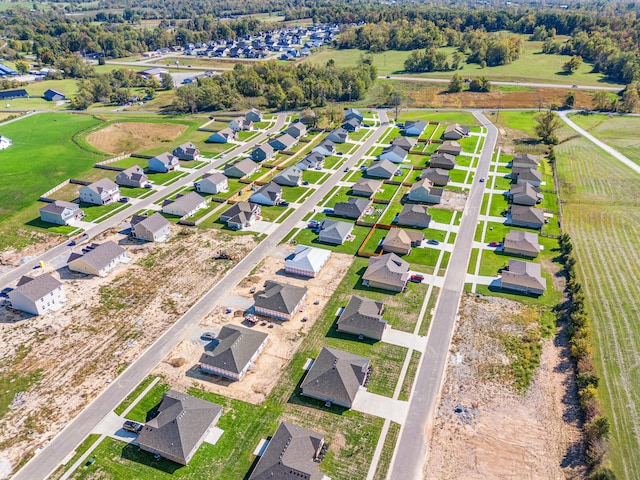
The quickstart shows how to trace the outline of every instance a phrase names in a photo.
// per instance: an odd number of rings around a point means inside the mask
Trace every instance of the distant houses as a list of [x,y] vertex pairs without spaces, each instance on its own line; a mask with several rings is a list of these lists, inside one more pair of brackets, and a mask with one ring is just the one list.
[[263,116],[261,112],[258,109],[252,108],[245,113],[245,119],[249,121],[255,123],[264,121],[263,120]]
[[345,143],[348,138],[348,131],[341,127],[339,127],[331,132],[326,136],[326,140],[336,143],[340,144]]
[[294,138],[299,139],[304,136],[307,132],[307,128],[303,123],[299,122],[295,122],[288,127],[284,132]]
[[405,122],[404,133],[410,136],[418,136],[422,135],[425,130],[427,126],[427,122],[423,120],[411,121],[412,120]]
[[282,151],[290,149],[298,143],[298,139],[292,136],[286,133],[269,141],[269,145],[271,145],[272,149],[278,151]]
[[361,124],[364,120],[364,115],[358,110],[353,108],[349,108],[345,110],[344,115],[344,120],[347,121],[353,119],[358,120]]

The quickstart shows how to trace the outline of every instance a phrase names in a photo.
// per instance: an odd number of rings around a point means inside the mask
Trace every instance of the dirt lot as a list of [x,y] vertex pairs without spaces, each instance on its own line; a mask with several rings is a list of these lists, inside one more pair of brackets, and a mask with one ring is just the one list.
[[529,389],[522,394],[515,393],[508,375],[504,375],[510,361],[499,339],[505,334],[525,335],[529,327],[513,319],[528,315],[527,308],[518,303],[494,297],[479,299],[467,294],[463,299],[458,329],[455,335],[442,398],[436,418],[425,477],[429,479],[549,479],[582,478],[585,473],[581,464],[582,442],[578,426],[575,388],[571,374],[571,365],[566,348],[555,345],[553,340],[544,340],[540,365]]
[[172,238],[165,244],[133,244],[114,231],[105,233],[98,241],[112,239],[122,242],[133,260],[128,265],[120,265],[105,278],[84,277],[61,268],[52,273],[63,280],[68,301],[61,311],[32,318],[0,306],[0,356],[1,374],[29,375],[41,369],[41,379],[31,388],[15,397],[13,406],[0,420],[0,452],[16,466],[21,458],[52,437],[130,363],[224,274],[233,263],[228,261],[215,261],[210,258],[222,246],[236,258],[240,258],[256,245],[253,236],[232,236],[216,230],[201,230],[172,226]]
[[143,150],[155,146],[164,141],[173,141],[182,133],[187,129],[186,125],[166,123],[161,124],[151,123],[125,122],[118,122],[110,125],[105,128],[89,134],[86,138],[87,142],[99,150],[114,154],[134,152],[138,150]]
[[[194,379],[199,381],[199,386],[204,389],[248,402],[259,404],[265,399],[279,378],[279,373],[293,356],[305,335],[310,329],[348,269],[351,257],[343,254],[333,253],[317,278],[309,279],[284,274],[284,258],[293,251],[293,247],[278,247],[251,276],[243,281],[223,304],[200,323],[201,328],[193,333],[192,337],[184,340],[174,350],[155,370],[154,375],[164,375],[172,386],[185,389],[192,387]],[[217,332],[228,323],[243,325],[269,334],[267,345],[252,368],[240,382],[232,382],[218,377],[200,373],[195,366],[204,350],[204,342],[199,339],[199,335],[205,331]],[[245,308],[235,308],[233,313],[225,314],[225,306],[249,305],[253,304],[250,289],[254,286],[258,292],[266,280],[270,279],[305,287],[309,290],[302,312],[298,312],[291,321],[273,321],[269,318],[265,325],[261,322],[254,326],[243,320],[242,314]],[[315,300],[319,300],[319,304],[314,306]],[[308,318],[305,322],[301,321],[304,317]],[[274,326],[269,328],[272,321]]]

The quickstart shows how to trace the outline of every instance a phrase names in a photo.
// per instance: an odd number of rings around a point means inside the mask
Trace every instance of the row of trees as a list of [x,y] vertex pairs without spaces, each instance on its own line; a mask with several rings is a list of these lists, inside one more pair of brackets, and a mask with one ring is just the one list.
[[[469,91],[476,92],[491,92],[491,85],[486,77],[478,77],[473,79],[469,83]],[[455,73],[452,78],[447,89],[447,93],[458,93],[464,91],[465,81],[459,73]]]

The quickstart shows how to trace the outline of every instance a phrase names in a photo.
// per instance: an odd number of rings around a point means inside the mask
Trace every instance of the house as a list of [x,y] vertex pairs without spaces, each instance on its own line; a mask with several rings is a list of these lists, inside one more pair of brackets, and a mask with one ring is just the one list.
[[330,140],[325,139],[318,145],[312,149],[312,153],[318,153],[324,156],[336,155],[336,148],[335,143]]
[[168,70],[161,68],[152,68],[145,70],[144,70],[137,73],[145,78],[154,78],[159,81],[160,81],[162,75],[165,74],[169,74]]
[[207,141],[211,143],[227,143],[233,140],[237,137],[237,132],[231,128],[227,127],[213,134],[209,137]]
[[220,221],[226,223],[229,228],[240,230],[244,228],[250,227],[260,214],[261,210],[260,205],[244,201],[241,201],[234,204],[220,215]]
[[295,122],[288,127],[284,132],[292,137],[299,139],[304,136],[307,132],[307,128],[303,123],[299,122]]
[[445,170],[450,170],[456,167],[456,163],[455,156],[447,153],[442,153],[438,152],[433,154],[429,159],[429,168],[435,168]]
[[173,201],[168,199],[163,202],[161,210],[165,214],[177,216],[183,218],[193,216],[199,209],[206,208],[207,200],[197,193],[192,191],[183,195],[178,194],[176,198]]
[[66,99],[66,95],[61,92],[52,89],[48,89],[43,93],[43,98],[48,101],[61,101]]
[[244,159],[225,165],[224,170],[224,175],[230,178],[242,178],[251,175],[256,172],[260,170],[260,165],[253,161],[249,159]]
[[461,145],[456,141],[445,141],[438,147],[437,152],[440,153],[446,153],[455,156],[459,155],[462,151]]
[[228,191],[228,180],[226,176],[219,172],[206,173],[199,181],[194,182],[194,185],[196,192],[212,194],[217,194]]
[[503,252],[508,254],[534,258],[538,256],[540,251],[540,247],[537,233],[514,230],[512,230],[505,235],[503,242]]
[[278,185],[285,186],[296,186],[300,185],[302,177],[302,170],[295,166],[291,166],[283,170],[277,175],[273,178],[273,182],[277,183]]
[[350,409],[360,388],[365,385],[369,372],[370,362],[368,358],[363,357],[328,347],[324,347],[316,358],[301,384],[301,394],[330,404],[333,404]]
[[373,195],[379,191],[382,185],[382,181],[362,178],[360,178],[352,187],[351,194],[365,197],[369,198]]
[[117,201],[120,197],[120,191],[118,185],[108,178],[103,178],[88,185],[82,186],[79,191],[79,197],[81,202],[96,205],[106,205]]
[[195,145],[191,142],[187,142],[173,149],[172,154],[180,160],[190,161],[197,160],[200,156],[200,152]]
[[536,229],[541,229],[545,222],[544,214],[543,210],[533,207],[517,205],[511,205],[508,210],[506,224],[515,226]]
[[327,243],[335,245],[342,245],[351,235],[355,224],[333,220],[325,219],[320,223],[319,241],[323,243]]
[[402,163],[407,159],[408,151],[398,146],[391,145],[386,147],[385,147],[378,157],[378,160],[386,160],[390,161],[394,163]]
[[334,206],[334,215],[346,218],[357,219],[364,214],[371,202],[367,199],[361,198],[348,198],[347,202],[337,202]]
[[348,131],[341,127],[334,130],[327,135],[326,139],[335,143],[341,143],[339,144],[345,143],[348,138]]
[[398,292],[402,292],[406,287],[409,277],[409,263],[403,260],[397,255],[393,253],[387,253],[376,257],[370,257],[367,268],[362,278],[363,284],[365,286]]
[[455,123],[448,126],[445,130],[442,137],[446,140],[459,140],[462,138],[469,136],[470,128],[466,126],[462,126],[457,123]]
[[396,228],[391,228],[382,243],[382,248],[384,253],[394,253],[398,255],[410,255],[412,247],[420,246],[424,239],[424,234],[420,231],[413,231]]
[[384,307],[384,303],[367,298],[352,295],[347,305],[341,312],[337,322],[337,331],[373,339],[378,341],[382,339],[384,331],[387,326],[387,321],[382,318]]
[[541,172],[533,168],[527,167],[528,168],[517,167],[513,167],[511,174],[512,182],[519,184],[528,183],[535,187],[539,187],[542,182],[542,176]]
[[131,260],[125,249],[111,240],[101,244],[94,243],[82,249],[81,253],[72,253],[68,260],[68,268],[71,271],[104,277],[116,267],[120,263],[127,263]]
[[286,133],[278,137],[269,141],[269,143],[274,150],[279,150],[281,151],[288,150],[297,144],[298,140],[290,135]]
[[349,108],[345,110],[344,115],[344,120],[346,121],[352,119],[357,119],[361,124],[364,120],[364,115],[356,109],[352,108]]
[[391,179],[394,175],[397,169],[397,166],[389,160],[378,160],[371,163],[371,164],[367,169],[365,174],[369,177]]
[[234,325],[224,325],[216,338],[216,345],[212,351],[205,351],[200,358],[199,363],[200,370],[206,373],[223,377],[237,381],[241,380],[263,350],[267,342],[268,334]]
[[509,259],[508,269],[502,271],[500,283],[502,288],[522,292],[528,294],[542,295],[546,289],[546,279],[541,276],[541,269],[540,264],[513,259]]
[[285,272],[306,277],[315,277],[330,258],[330,251],[325,249],[315,248],[304,245],[297,245],[293,254],[285,259]]
[[4,150],[8,148],[12,145],[12,140],[9,138],[5,136],[0,136],[0,150]]
[[0,100],[9,100],[17,98],[28,98],[29,96],[26,90],[24,89],[15,89],[17,90],[12,90],[4,91],[0,92]]
[[419,136],[423,133],[427,126],[427,122],[423,120],[411,121],[405,121],[404,134],[412,136]]
[[185,394],[171,390],[164,394],[160,404],[157,409],[157,415],[146,423],[137,438],[137,444],[143,450],[162,457],[182,465],[187,465],[219,419],[222,412],[222,406]]
[[355,118],[351,118],[343,123],[340,127],[344,129],[348,132],[356,132],[360,130],[362,125],[362,124],[359,120]]
[[525,183],[511,185],[508,194],[513,204],[517,205],[534,206],[542,201],[542,194],[539,193],[536,188],[526,181]]
[[531,154],[518,154],[513,157],[511,164],[512,168],[532,168],[537,169],[539,165],[539,161]]
[[255,146],[252,151],[251,158],[254,162],[261,162],[273,158],[274,154],[274,148],[268,143]]
[[433,185],[438,186],[446,186],[450,180],[449,172],[445,169],[437,168],[429,168],[421,172],[420,179],[427,178]]
[[55,200],[55,201],[44,206],[39,209],[41,221],[61,225],[68,225],[72,222],[84,218],[84,212],[80,208],[78,204],[59,200]]
[[408,152],[412,149],[417,145],[417,139],[409,137],[402,136],[398,136],[393,139],[391,144],[394,146],[400,147]]
[[149,216],[134,215],[130,221],[131,229],[131,234],[133,238],[144,240],[151,242],[164,242],[169,238],[170,230],[170,222],[163,216],[160,213],[156,212]]
[[251,108],[253,109],[248,110],[245,115],[245,119],[253,123],[262,122],[263,120],[263,116],[261,112],[257,109],[255,108]]
[[228,122],[228,127],[235,132],[246,131],[253,129],[253,122],[249,121],[244,117],[238,117]]
[[254,294],[254,308],[256,313],[261,315],[283,320],[291,320],[306,298],[307,292],[306,288],[296,286],[269,280],[264,285],[264,290]]
[[135,165],[118,173],[116,177],[116,183],[120,186],[130,187],[135,188],[144,188],[149,182],[148,178],[143,169],[137,165]]
[[278,427],[261,456],[248,480],[327,480],[326,476],[317,470],[319,463],[319,455],[324,446],[324,438],[322,434],[282,421]]
[[319,166],[320,170],[323,166],[325,157],[320,153],[312,152],[296,164],[296,167],[303,171],[308,170],[318,169]]
[[428,179],[424,178],[414,183],[408,193],[407,198],[414,202],[435,204],[440,203],[443,193],[443,188],[434,187]]
[[174,170],[179,165],[179,161],[177,157],[173,155],[168,152],[164,152],[148,160],[148,170],[152,172],[166,173]]
[[35,277],[23,276],[18,282],[16,287],[8,293],[12,308],[35,315],[42,315],[48,312],[60,309],[67,300],[64,291],[62,283],[51,275],[46,273]]
[[396,223],[399,225],[408,226],[422,229],[424,228],[428,228],[432,217],[428,214],[427,207],[421,205],[409,204],[405,204],[396,218]]
[[269,182],[271,183],[265,185],[258,189],[255,193],[250,196],[249,201],[263,205],[272,206],[280,203],[282,196],[282,187],[274,182]]

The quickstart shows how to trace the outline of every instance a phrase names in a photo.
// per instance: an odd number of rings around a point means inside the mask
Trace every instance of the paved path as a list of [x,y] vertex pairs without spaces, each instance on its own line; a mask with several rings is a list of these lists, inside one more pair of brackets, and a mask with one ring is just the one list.
[[[43,451],[34,457],[14,476],[14,480],[24,480],[43,479],[50,475],[67,456],[106,417],[172,350],[218,303],[220,299],[227,297],[236,285],[251,272],[256,265],[282,241],[285,237],[320,200],[335,186],[342,176],[342,172],[337,172],[304,201],[304,206],[296,210],[270,235],[248,254],[161,336],[107,388],[56,436]],[[386,126],[379,126],[356,153],[345,161],[344,167],[352,168],[356,163],[385,131]],[[381,122],[387,121],[386,112],[380,111]]]
[[353,410],[364,413],[391,420],[402,425],[405,420],[407,412],[408,402],[395,399],[372,393],[362,388],[357,394],[352,406]]
[[560,118],[570,127],[609,154],[636,172],[640,174],[640,165],[634,162],[627,157],[608,145],[598,139],[569,119],[567,114],[571,112],[562,111],[558,112]]
[[382,342],[388,343],[399,346],[416,350],[422,353],[425,351],[426,343],[426,337],[418,336],[413,333],[396,330],[392,328],[387,328],[383,333]]
[[[408,415],[400,434],[389,476],[392,479],[422,479],[433,421],[445,376],[449,350],[456,322],[458,308],[466,277],[466,273],[483,197],[485,183],[475,182],[471,189],[465,210],[463,214],[456,240],[427,339],[426,351],[421,360],[410,402]],[[475,116],[488,131],[478,166],[476,177],[487,177],[498,133],[496,127],[479,112],[473,112]]]

